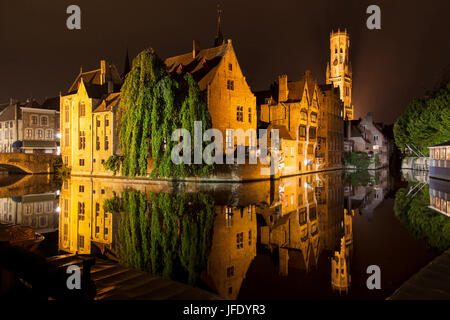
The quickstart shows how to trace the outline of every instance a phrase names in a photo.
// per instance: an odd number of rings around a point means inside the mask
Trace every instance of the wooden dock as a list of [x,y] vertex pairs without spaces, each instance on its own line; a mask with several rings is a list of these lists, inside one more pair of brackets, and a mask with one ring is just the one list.
[[[90,278],[95,283],[96,293],[94,300],[220,300],[221,298],[216,294],[171,280],[126,267],[113,261],[106,260],[95,258],[95,263],[90,270]],[[67,255],[48,259],[52,264],[56,264],[60,266],[67,266],[73,264],[80,265],[81,260],[73,255]]]
[[420,271],[407,281],[388,298],[388,300],[450,300],[450,250],[448,250],[421,269]]

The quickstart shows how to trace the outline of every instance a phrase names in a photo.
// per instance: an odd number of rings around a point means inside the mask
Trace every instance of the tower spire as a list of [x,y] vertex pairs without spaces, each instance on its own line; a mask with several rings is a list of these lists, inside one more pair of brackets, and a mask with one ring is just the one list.
[[214,42],[214,47],[216,47],[222,45],[224,42],[221,25],[222,14],[222,10],[220,9],[220,5],[217,5],[217,15],[218,13],[217,29],[216,36]]
[[126,52],[124,64],[124,67],[122,77],[123,81],[124,80],[127,74],[131,71],[129,57],[128,51],[128,47],[126,47]]

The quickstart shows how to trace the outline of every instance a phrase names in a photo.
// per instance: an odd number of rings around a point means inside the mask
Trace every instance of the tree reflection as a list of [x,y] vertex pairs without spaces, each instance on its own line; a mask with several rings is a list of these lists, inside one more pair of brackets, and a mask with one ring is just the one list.
[[432,246],[442,251],[450,248],[450,220],[449,218],[430,209],[428,207],[430,199],[429,192],[429,186],[425,185],[419,192],[413,193],[408,192],[410,186],[398,190],[395,197],[394,210],[396,216],[416,239],[424,239]]
[[122,263],[134,268],[194,285],[198,280],[201,272],[205,269],[210,250],[215,212],[214,199],[208,194],[171,194],[167,193],[149,194],[129,189],[122,192],[119,198],[115,193],[113,198],[104,201],[104,210],[114,213],[120,213],[119,232],[119,256]]

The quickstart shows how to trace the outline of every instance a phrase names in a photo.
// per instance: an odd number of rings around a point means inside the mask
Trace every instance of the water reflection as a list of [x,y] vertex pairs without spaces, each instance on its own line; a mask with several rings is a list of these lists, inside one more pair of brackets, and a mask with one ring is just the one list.
[[53,177],[44,175],[36,176],[23,176],[17,175],[15,176],[3,176],[0,180],[0,222],[4,223],[13,224],[24,225],[33,227],[35,232],[42,234],[54,232],[58,230],[59,194],[59,190],[57,190],[57,186],[53,181]]
[[450,182],[448,181],[429,178],[428,172],[423,171],[403,170],[403,178],[407,181],[407,185],[396,192],[394,208],[395,214],[413,236],[417,239],[424,239],[432,246],[441,250],[445,250],[450,248],[450,220],[449,215],[450,195]]
[[[226,299],[238,299],[241,286],[258,251],[269,251],[275,258],[280,276],[288,277],[290,270],[301,270],[306,273],[318,268],[318,258],[324,253],[329,257],[330,287],[341,294],[347,293],[351,283],[351,260],[353,241],[352,219],[356,211],[369,215],[382,199],[387,178],[369,177],[367,185],[344,183],[356,179],[338,172],[300,176],[278,180],[241,184],[198,185],[186,184],[181,185],[132,183],[108,179],[74,177],[63,183],[60,201],[61,205],[59,249],[67,252],[87,254],[106,254],[136,268],[195,285],[205,285]],[[374,185],[375,180],[385,183]]]

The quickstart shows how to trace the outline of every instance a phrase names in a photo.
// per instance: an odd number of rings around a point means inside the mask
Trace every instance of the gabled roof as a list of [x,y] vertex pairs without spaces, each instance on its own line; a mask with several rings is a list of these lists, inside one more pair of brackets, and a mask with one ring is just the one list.
[[218,66],[226,52],[231,47],[231,43],[225,43],[225,44],[215,47],[207,49],[203,49],[198,52],[194,59],[192,51],[184,54],[165,59],[165,63],[168,68],[169,72],[188,73],[192,74],[199,86],[200,90],[205,90],[208,84],[212,81],[217,70]]
[[431,146],[427,147],[430,148],[439,147],[446,146],[450,146],[450,140],[439,144],[438,144]]
[[303,97],[303,94],[305,85],[305,81],[306,80],[302,79],[301,80],[288,82],[288,100],[297,101],[301,101]]
[[72,85],[70,87],[68,91],[69,94],[73,94],[77,92],[81,81],[82,81],[90,98],[94,98],[99,99],[103,96],[108,93],[108,81],[112,81],[113,85],[113,91],[119,91],[122,84],[122,80],[118,71],[115,65],[102,60],[101,64],[105,62],[105,72],[104,79],[102,79],[102,70],[101,68],[85,72],[80,71]]
[[116,110],[119,104],[120,98],[120,92],[115,92],[117,93],[112,93],[107,96],[94,110],[93,112],[113,111]]
[[265,134],[270,133],[271,129],[278,130],[280,140],[281,139],[295,140],[296,139],[292,138],[287,129],[284,125],[281,125],[269,124],[267,128],[267,132],[260,137],[261,138],[259,139],[264,138]]
[[[4,108],[0,114],[0,121],[16,120],[15,119],[15,111],[16,105],[9,105],[5,108]],[[19,119],[21,114],[19,111],[18,113]]]
[[57,97],[47,98],[42,104],[39,108],[58,111],[60,110],[60,99],[58,95]]

